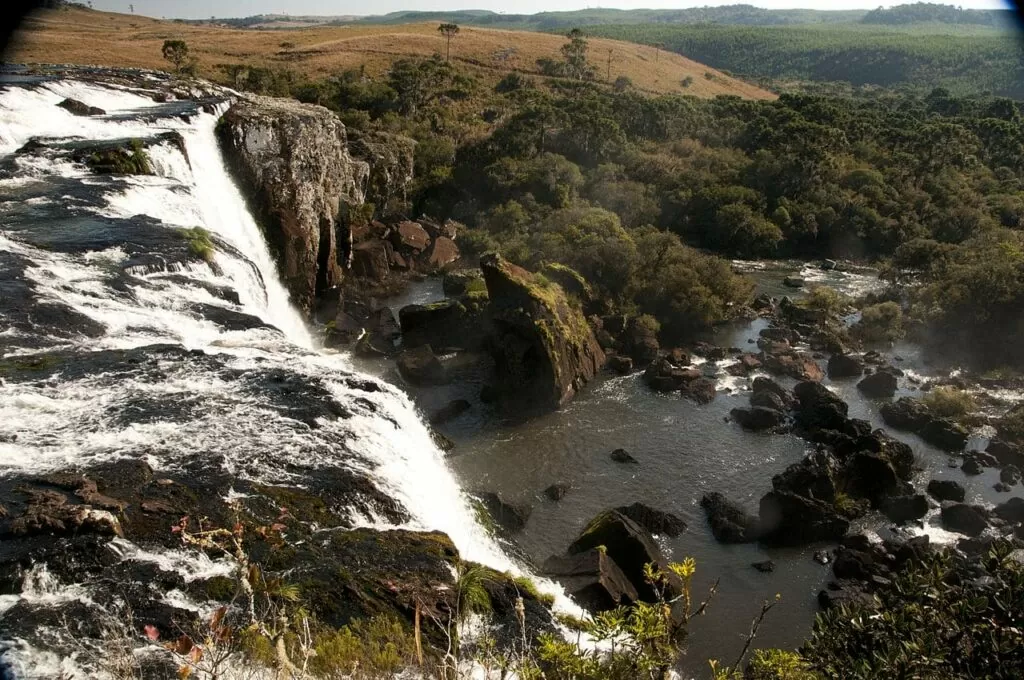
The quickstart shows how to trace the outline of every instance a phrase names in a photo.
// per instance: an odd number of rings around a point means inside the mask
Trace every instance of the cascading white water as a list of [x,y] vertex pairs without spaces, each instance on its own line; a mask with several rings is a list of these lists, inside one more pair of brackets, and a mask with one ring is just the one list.
[[[388,385],[373,394],[354,390],[343,378],[353,374],[346,355],[317,352],[307,326],[289,301],[261,232],[226,169],[215,139],[216,114],[199,113],[187,121],[175,116],[147,115],[144,121],[125,114],[155,105],[139,94],[73,82],[56,82],[28,90],[14,87],[0,93],[0,158],[11,154],[31,137],[83,137],[93,140],[147,137],[174,129],[184,137],[188,159],[169,142],[148,149],[157,176],[131,177],[104,192],[100,205],[88,209],[107,218],[153,217],[169,228],[203,227],[245,257],[222,249],[215,253],[216,270],[204,264],[190,264],[184,273],[207,288],[170,279],[171,271],[134,272],[140,281],[128,296],[115,294],[105,282],[108,270],[126,259],[119,245],[79,255],[39,249],[0,229],[0,248],[32,263],[25,274],[39,298],[58,301],[106,327],[100,338],[52,340],[84,349],[127,349],[157,343],[173,343],[227,357],[234,368],[278,366],[324,384],[339,403],[351,406],[351,418],[336,421],[322,420],[317,431],[299,432],[255,398],[234,394],[216,376],[183,369],[169,372],[163,381],[85,379],[72,383],[18,383],[0,391],[0,475],[37,473],[117,459],[132,451],[146,450],[153,469],[174,469],[196,448],[218,456],[229,473],[271,483],[302,483],[287,476],[288,465],[358,468],[405,508],[411,518],[408,528],[448,533],[464,557],[503,571],[522,572],[481,526],[414,407],[401,391]],[[131,399],[207,395],[216,405],[194,416],[187,427],[159,420],[120,426],[101,414]],[[19,172],[0,182],[0,216],[6,196],[30,181],[76,176],[90,183],[82,168],[62,159],[44,155],[16,159]],[[191,311],[197,302],[255,316],[278,329],[227,330]],[[122,115],[79,119],[55,105],[68,96]],[[323,439],[342,435],[355,446],[357,457],[322,446]],[[226,287],[238,291],[238,306],[212,295],[208,287]],[[554,584],[541,581],[542,589],[556,595],[562,608],[578,611]],[[381,517],[356,517],[358,523],[389,529]],[[180,554],[161,563],[174,569]],[[357,405],[368,398],[373,409]]]

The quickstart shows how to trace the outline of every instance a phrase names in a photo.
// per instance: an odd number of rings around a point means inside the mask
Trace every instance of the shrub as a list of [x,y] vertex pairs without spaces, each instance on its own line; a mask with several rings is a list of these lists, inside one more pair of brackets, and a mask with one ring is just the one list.
[[747,671],[746,680],[815,680],[820,677],[817,673],[813,672],[799,653],[776,649],[760,649],[754,651]]
[[807,295],[800,303],[807,308],[820,311],[830,316],[836,316],[842,313],[846,309],[849,304],[849,298],[833,288],[826,286],[812,286]]
[[933,414],[944,418],[961,419],[969,415],[977,409],[977,404],[973,396],[968,392],[949,386],[940,386],[931,390],[922,398],[922,402],[926,405]]
[[861,318],[851,329],[854,336],[867,343],[878,343],[893,342],[903,337],[905,333],[902,309],[898,303],[890,301],[868,306],[862,310]]
[[1019,405],[1008,412],[998,421],[997,428],[1000,436],[1005,439],[1020,443],[1024,443],[1024,406]]
[[688,88],[692,86],[694,82],[693,76],[686,76],[681,82],[681,86],[684,88]]

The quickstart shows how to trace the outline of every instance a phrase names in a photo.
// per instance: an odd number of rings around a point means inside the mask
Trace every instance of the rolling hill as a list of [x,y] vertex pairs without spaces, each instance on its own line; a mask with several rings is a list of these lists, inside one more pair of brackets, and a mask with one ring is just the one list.
[[[320,26],[282,30],[259,30],[162,20],[69,7],[57,10],[42,10],[27,21],[22,32],[14,40],[6,61],[18,63],[66,63],[168,69],[160,50],[165,39],[184,39],[197,59],[200,75],[223,82],[227,65],[255,66],[289,70],[311,80],[362,66],[370,75],[385,72],[393,61],[406,57],[426,57],[446,51],[444,38],[437,33],[437,22],[394,25],[370,25]],[[771,93],[676,54],[652,47],[610,39],[593,39],[589,57],[603,79],[627,76],[638,89],[654,93],[684,93],[702,97],[729,95],[760,99],[774,97]],[[534,32],[464,27],[452,43],[452,59],[495,82],[510,71],[536,73],[538,58],[559,59],[563,36]]]

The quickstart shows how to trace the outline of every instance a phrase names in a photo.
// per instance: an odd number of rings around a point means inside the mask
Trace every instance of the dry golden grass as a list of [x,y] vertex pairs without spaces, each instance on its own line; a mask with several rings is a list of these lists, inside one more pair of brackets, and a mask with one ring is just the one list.
[[[63,63],[167,69],[160,50],[165,39],[185,39],[204,76],[215,80],[223,76],[218,66],[230,64],[286,68],[313,79],[363,65],[369,74],[383,73],[396,58],[444,53],[445,42],[434,23],[393,26],[352,26],[314,27],[291,30],[249,30],[203,25],[191,25],[137,16],[72,8],[39,12],[27,21],[5,58],[17,63]],[[677,55],[632,43],[602,39],[590,40],[590,58],[603,80],[608,74],[607,59],[611,53],[611,80],[626,74],[638,89],[659,93],[685,93],[706,98],[726,94],[758,99],[774,97],[769,92]],[[452,43],[452,58],[495,81],[508,71],[535,72],[537,58],[559,58],[564,38],[558,35],[464,27]],[[688,76],[693,82],[688,88],[681,84]]]

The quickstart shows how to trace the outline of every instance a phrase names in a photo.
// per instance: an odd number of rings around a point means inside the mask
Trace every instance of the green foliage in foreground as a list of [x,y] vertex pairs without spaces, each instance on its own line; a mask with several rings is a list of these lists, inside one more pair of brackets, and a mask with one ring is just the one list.
[[832,81],[848,82],[855,85],[902,86],[925,89],[941,86],[963,93],[992,93],[1019,98],[1024,95],[1019,37],[1011,33],[982,32],[972,35],[950,35],[950,25],[932,26],[931,32],[910,33],[890,27],[841,24],[810,26],[766,26],[638,24],[626,25],[589,26],[585,29],[593,35],[652,45],[658,45],[710,66],[753,79]]
[[801,651],[805,661],[825,677],[853,680],[884,677],[950,680],[965,678],[1019,679],[1024,673],[1024,569],[1019,561],[1010,555],[1011,545],[997,544],[989,554],[980,558],[978,577],[968,576],[968,569],[956,567],[950,554],[938,556],[896,578],[891,587],[881,589],[870,604],[838,607],[819,616],[811,638]]
[[179,230],[187,242],[190,254],[207,262],[212,262],[215,251],[214,243],[210,232],[201,227],[194,227],[192,228]]

